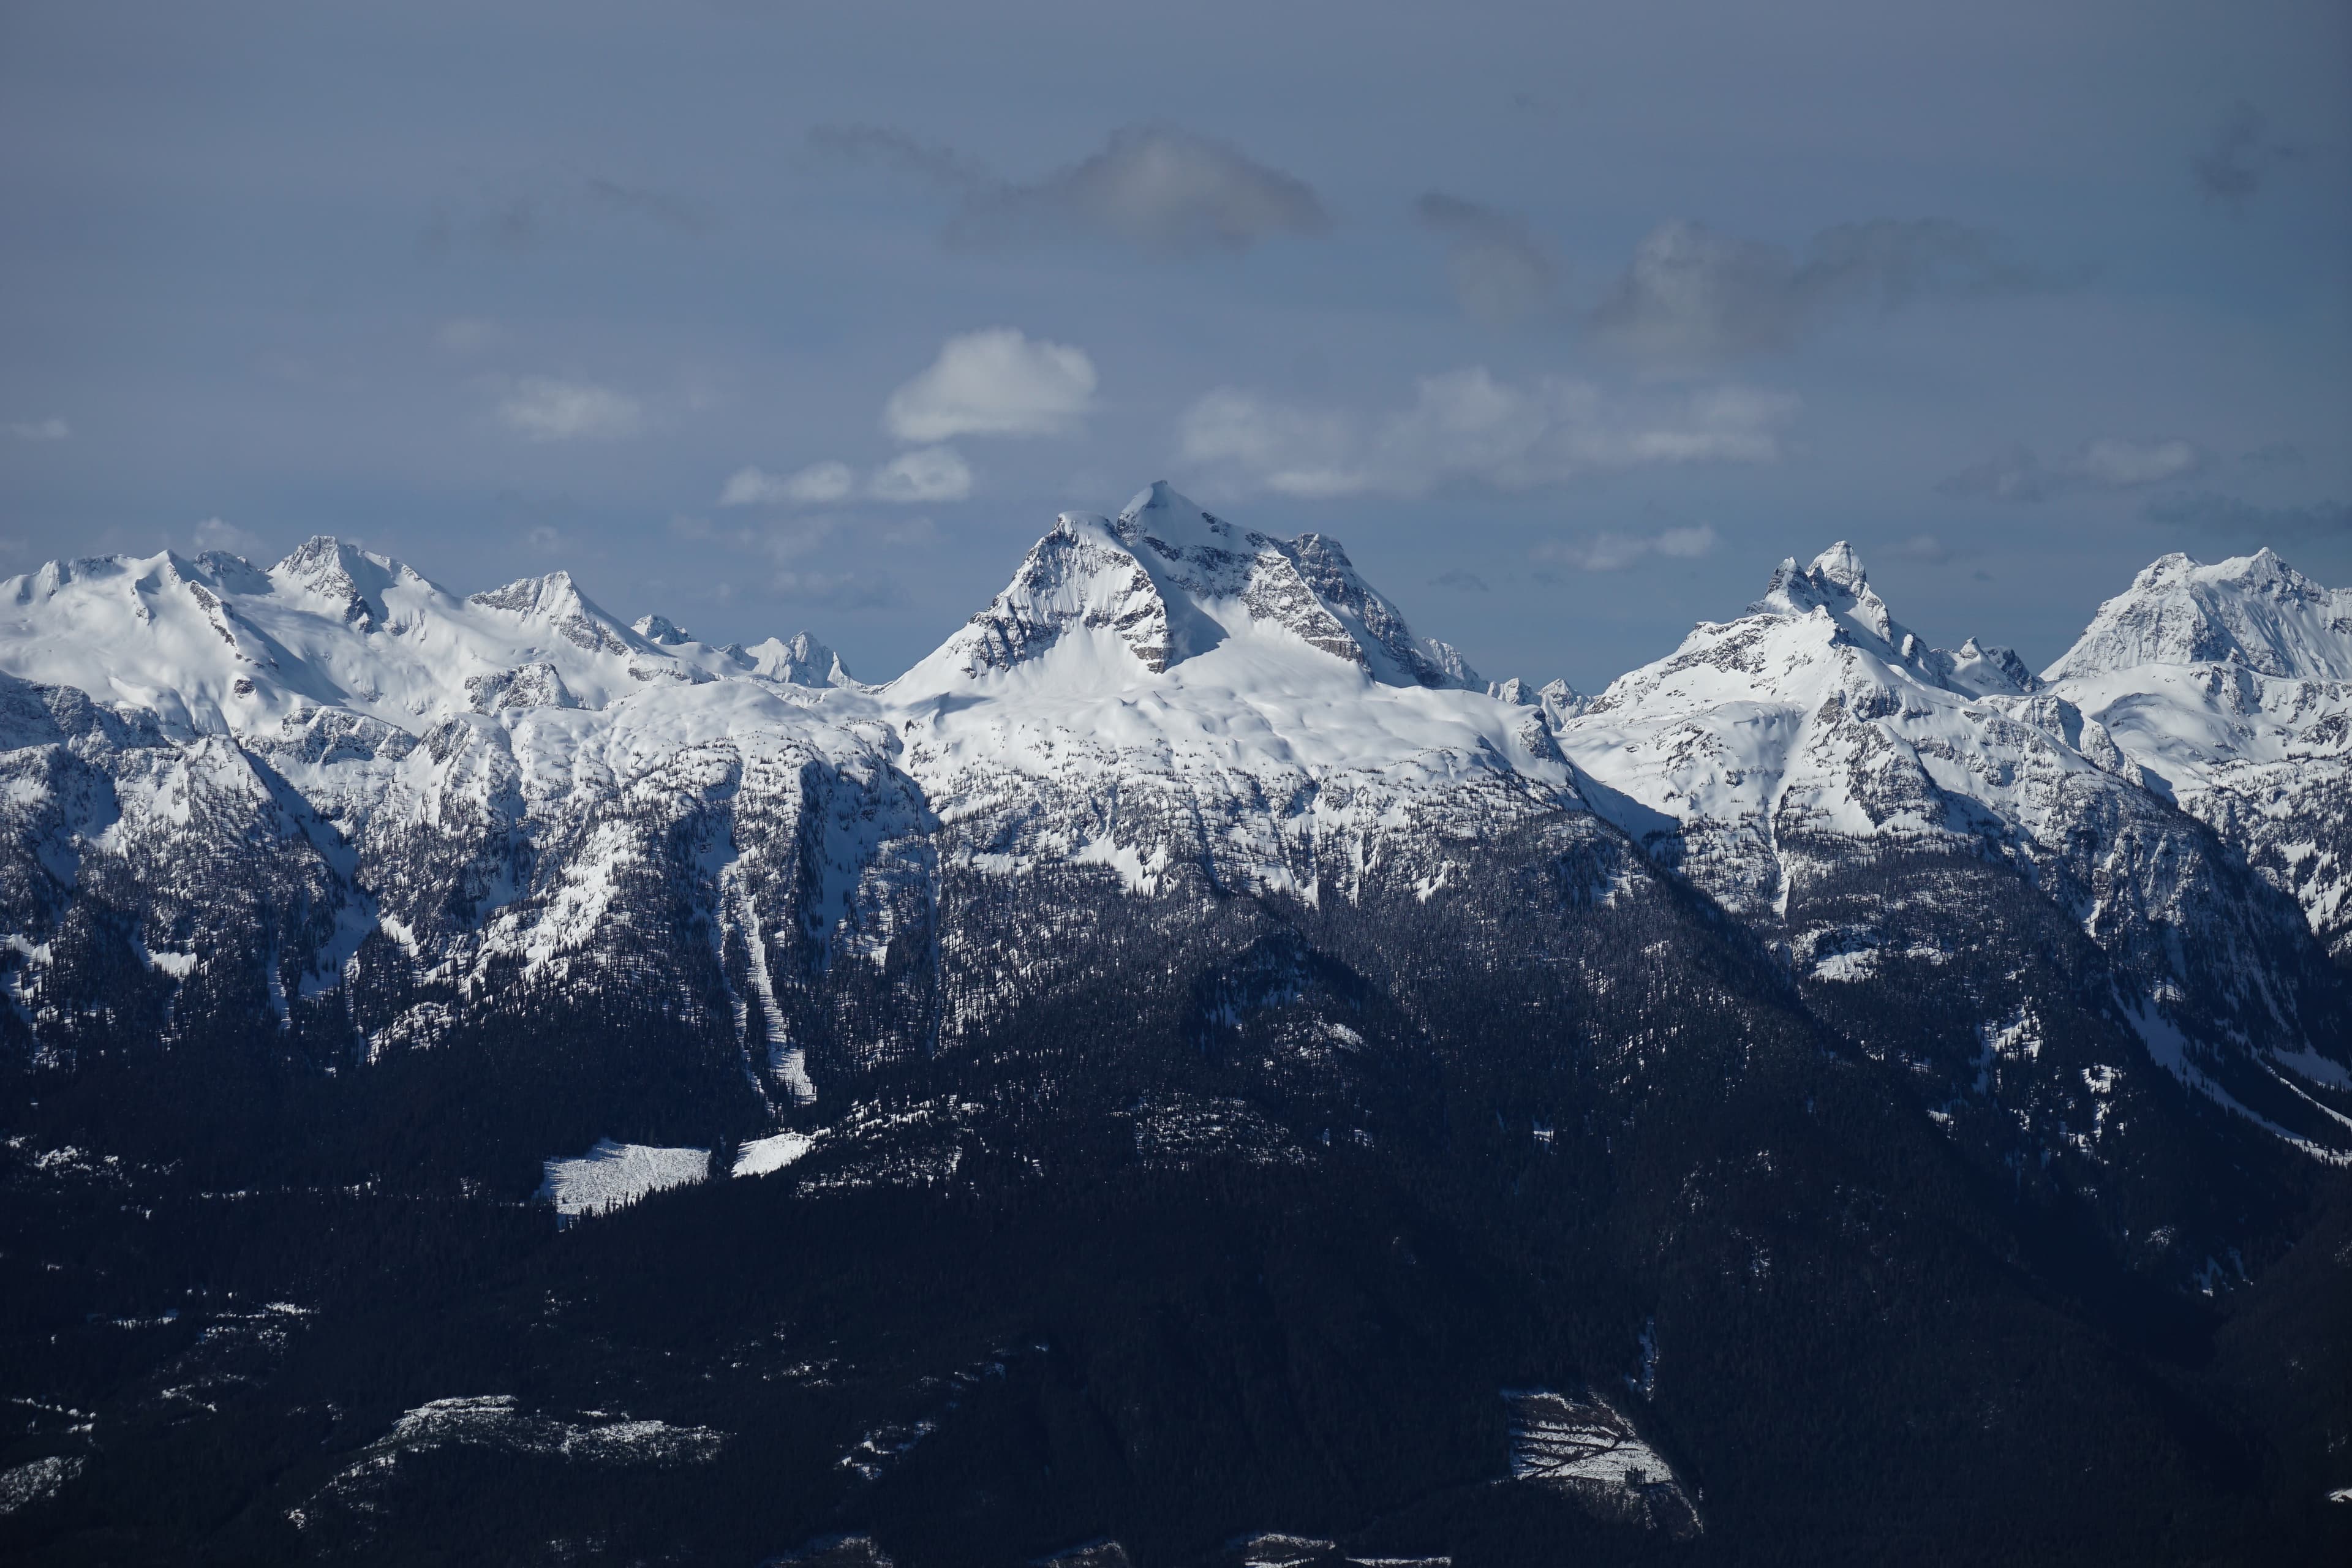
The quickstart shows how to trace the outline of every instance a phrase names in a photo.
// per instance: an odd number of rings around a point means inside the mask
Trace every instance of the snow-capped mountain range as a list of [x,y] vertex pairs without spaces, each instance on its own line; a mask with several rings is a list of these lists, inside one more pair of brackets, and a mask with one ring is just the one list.
[[[559,573],[461,597],[394,560],[319,537],[267,571],[221,552],[60,562],[0,584],[1,1041],[48,1063],[141,1032],[169,1040],[236,1018],[362,1062],[453,1037],[530,997],[716,995],[741,1071],[775,1118],[825,1100],[828,1075],[948,1052],[1092,963],[1103,910],[1169,911],[1235,896],[1329,910],[1430,907],[1522,862],[1531,835],[1581,835],[1601,903],[1655,880],[1693,890],[1748,930],[1811,1008],[1872,1052],[1901,1056],[1954,1136],[2052,1141],[2096,1168],[2149,1117],[2116,1111],[2150,1068],[2322,1160],[2352,1147],[2343,964],[2351,955],[2352,591],[2321,589],[2266,552],[2207,566],[2171,555],[2147,569],[2041,677],[2004,648],[1933,649],[1893,617],[1848,545],[1780,565],[1760,600],[1587,700],[1561,684],[1487,683],[1362,580],[1335,541],[1247,532],[1158,484],[1113,519],[1064,513],[987,607],[898,680],[864,686],[807,634],[751,647],[708,646],[658,616],[624,626]],[[1901,1039],[1887,1011],[1949,994],[1946,1013]]]

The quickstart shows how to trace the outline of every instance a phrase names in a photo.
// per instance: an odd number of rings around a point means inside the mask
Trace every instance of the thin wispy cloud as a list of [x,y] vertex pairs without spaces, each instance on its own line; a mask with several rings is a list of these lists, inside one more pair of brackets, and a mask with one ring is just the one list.
[[643,409],[637,399],[611,387],[587,382],[541,376],[522,377],[498,405],[497,416],[507,427],[534,441],[610,440],[634,437],[644,427]]
[[856,473],[843,462],[830,460],[811,464],[789,475],[774,475],[753,466],[745,466],[730,477],[718,500],[721,507],[764,505],[815,505],[837,501],[849,496],[857,485]]
[[974,487],[974,475],[969,464],[951,447],[941,446],[915,449],[902,454],[877,470],[866,488],[873,499],[901,503],[950,502],[968,499]]
[[2144,516],[2158,524],[2232,536],[2254,543],[2352,538],[2352,503],[2329,500],[2297,505],[2266,506],[2236,497],[2208,490],[2152,499],[2144,509]]
[[218,551],[241,556],[251,556],[260,552],[263,542],[252,532],[229,523],[215,515],[199,521],[192,531],[198,551]]
[[444,253],[455,247],[480,247],[520,255],[562,238],[573,238],[614,226],[635,226],[681,236],[701,236],[715,227],[711,216],[698,203],[676,192],[649,184],[627,181],[599,174],[562,170],[522,173],[481,181],[474,188],[442,198],[432,209],[422,238],[427,254]]
[[2102,438],[2048,459],[2023,447],[1973,465],[1940,482],[1936,488],[1945,495],[2032,504],[2070,494],[2140,489],[2192,477],[2207,465],[2207,456],[2192,443],[2180,439],[2149,441]]
[[2272,136],[2267,117],[2252,104],[2242,99],[2224,111],[2211,139],[2192,161],[2190,174],[2206,201],[2240,216],[2275,170],[2300,158],[2302,150]]
[[1129,127],[1113,132],[1101,151],[1033,182],[1008,180],[952,149],[884,126],[822,126],[810,132],[810,149],[827,161],[913,176],[960,197],[960,206],[941,235],[951,249],[1015,249],[1081,239],[1103,240],[1150,255],[1174,257],[1243,252],[1276,237],[1315,237],[1328,232],[1332,221],[1313,188],[1297,177],[1262,163],[1222,141],[1170,126]]
[[1518,491],[1562,483],[1590,472],[1679,464],[1770,462],[1780,454],[1780,434],[1799,406],[1790,394],[1722,385],[1693,394],[1612,396],[1591,384],[1547,376],[1520,385],[1497,379],[1482,367],[1423,378],[1408,408],[1370,417],[1343,409],[1291,403],[1244,389],[1218,388],[1197,401],[1179,422],[1178,445],[1183,461],[1225,485],[1314,500],[1372,493],[1414,497],[1453,481]]
[[7,427],[9,435],[16,440],[37,443],[48,443],[68,440],[73,433],[65,418],[54,416],[37,420],[10,423]]
[[931,364],[891,393],[882,412],[885,430],[900,441],[931,443],[963,436],[1041,437],[1074,434],[1092,407],[1098,376],[1088,354],[1075,346],[1032,339],[1013,328],[992,328],[949,338]]
[[1983,297],[2031,293],[2062,286],[2067,280],[2006,258],[2000,240],[1985,231],[1945,220],[1881,219],[1828,228],[1814,237],[1801,256],[1769,242],[1735,237],[1687,220],[1664,224],[1642,241],[1627,268],[1589,316],[1589,325],[1603,342],[1642,359],[1662,363],[1708,364],[1789,351],[1851,310],[1874,306],[1885,310],[1925,296]]
[[495,321],[481,317],[460,317],[445,321],[435,328],[432,338],[435,347],[445,354],[460,357],[475,354],[499,342],[507,334]]
[[[1604,531],[1574,538],[1544,542],[1530,549],[1530,558],[1541,567],[1581,573],[1606,573],[1624,570],[1652,557],[1691,561],[1713,553],[1720,540],[1712,525],[1675,526],[1650,533]],[[1557,573],[1538,572],[1539,579]]]
[[1507,212],[1433,190],[1418,198],[1412,211],[1419,225],[1448,240],[1447,273],[1457,301],[1466,315],[1492,326],[1509,326],[1547,315],[1558,308],[1559,271],[1547,249],[1532,237],[1523,220]]
[[907,132],[889,127],[862,124],[816,127],[809,132],[809,146],[822,160],[854,166],[871,167],[930,182],[946,190],[963,194],[986,189],[1001,184],[986,166],[941,143],[925,142]]
[[[718,504],[728,508],[761,507],[786,509],[823,506],[859,498],[893,503],[956,501],[970,498],[976,479],[970,464],[951,447],[935,446],[903,452],[862,478],[848,465],[833,459],[812,464],[788,475],[774,474],[755,466],[746,466],[730,475],[720,493]],[[709,536],[708,524],[696,524],[705,536]]]

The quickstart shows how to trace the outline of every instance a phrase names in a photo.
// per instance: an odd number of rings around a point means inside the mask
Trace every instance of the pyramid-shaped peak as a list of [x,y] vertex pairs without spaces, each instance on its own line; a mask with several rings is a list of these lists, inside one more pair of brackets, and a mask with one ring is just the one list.
[[469,605],[513,614],[530,620],[545,622],[567,640],[586,650],[625,656],[632,651],[630,641],[616,621],[582,594],[569,573],[560,570],[542,576],[519,579],[501,587],[470,595]]
[[406,570],[400,563],[331,535],[318,533],[290,552],[270,569],[270,575],[329,591],[363,591],[385,586]]
[[1199,507],[1164,480],[1157,480],[1137,494],[1120,512],[1115,525],[1119,537],[1130,546],[1147,540],[1171,558],[1207,551],[1244,552],[1252,547],[1246,539],[1229,523]]
[[383,591],[413,574],[399,563],[330,535],[315,535],[284,557],[268,574],[276,582],[322,595],[339,604],[345,621],[363,631],[372,631],[386,618]]

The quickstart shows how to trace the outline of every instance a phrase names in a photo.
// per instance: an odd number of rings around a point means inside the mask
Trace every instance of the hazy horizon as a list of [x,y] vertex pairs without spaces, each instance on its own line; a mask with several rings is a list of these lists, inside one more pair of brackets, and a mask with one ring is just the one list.
[[1423,632],[1456,643],[1481,670],[1597,686],[1754,599],[1773,563],[1852,539],[1896,613],[1944,647],[1973,635],[2043,665],[2147,562],[2176,549],[2209,561],[2269,545],[2322,583],[2352,583],[2352,109],[2342,5],[1800,8],[1764,15],[1716,1],[1614,13],[1361,7],[1343,29],[1306,10],[893,6],[805,16],[763,5],[415,6],[363,16],[277,5],[115,11],[26,4],[0,20],[0,183],[15,219],[0,272],[0,575],[64,555],[222,546],[271,560],[315,531],[358,539],[468,589],[563,566],[624,619],[656,610],[720,643],[808,628],[873,675],[903,669],[985,601],[1058,510],[1109,510],[1157,476],[1254,530],[1333,534]]

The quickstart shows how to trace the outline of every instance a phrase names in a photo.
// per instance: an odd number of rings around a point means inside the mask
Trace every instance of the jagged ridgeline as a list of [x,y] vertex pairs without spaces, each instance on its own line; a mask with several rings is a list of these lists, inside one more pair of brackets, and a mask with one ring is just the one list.
[[[754,1394],[662,1417],[644,1461],[694,1496],[739,1461],[783,1476],[772,1518],[730,1502],[740,1561],[856,1527],[908,1563],[1022,1560],[1113,1526],[1136,1562],[1202,1561],[1244,1524],[1307,1530],[1287,1562],[1474,1542],[1580,1540],[1602,1552],[1705,1552],[1804,1535],[1848,1437],[1762,1436],[1833,1398],[1906,1485],[1958,1464],[2036,1521],[2010,1545],[2050,1543],[2051,1477],[2099,1449],[2097,1531],[2156,1520],[2184,1467],[2263,1498],[2244,1465],[2324,1466],[2290,1436],[2179,1437],[2207,1408],[2137,1361],[2213,1335],[2209,1301],[2256,1289],[2338,1201],[2352,1145],[2352,909],[2347,909],[2352,593],[2323,590],[2272,557],[2155,563],[2041,677],[2006,648],[1933,649],[1896,621],[1846,545],[1776,572],[1762,600],[1596,695],[1482,678],[1362,580],[1335,540],[1253,533],[1155,484],[1115,519],[1065,513],[986,608],[896,681],[865,686],[809,636],[718,648],[656,615],[624,626],[559,574],[463,598],[396,562],[321,537],[266,571],[226,554],[63,562],[0,584],[0,1058],[26,1203],[55,1205],[58,1148],[112,1155],[156,1194],[337,1192],[433,1203],[508,1296],[458,1296],[484,1344],[522,1331],[512,1300],[599,1299],[625,1338],[648,1311],[582,1284],[594,1271],[711,1274],[723,1310],[663,1354],[743,1356],[761,1313],[825,1324],[857,1373],[761,1372],[831,1449],[763,1450]],[[370,1487],[429,1452],[542,1467],[620,1449],[584,1362],[540,1394],[417,1383],[248,1538],[260,1555],[407,1548]],[[1195,1326],[1128,1336],[1071,1306],[1096,1292],[1143,1319],[1181,1300]],[[2183,1541],[2248,1540],[2230,1502],[2180,1503]],[[1106,1468],[1056,1489],[1004,1469],[1039,1453]],[[1926,1436],[1885,1390],[1980,1416]],[[1070,1377],[1131,1394],[1058,1427]],[[925,1281],[950,1262],[971,1291],[951,1307]],[[671,1400],[682,1373],[642,1373],[636,1397]],[[610,1537],[660,1548],[658,1509]],[[1902,1487],[1865,1507],[1901,1540]]]

